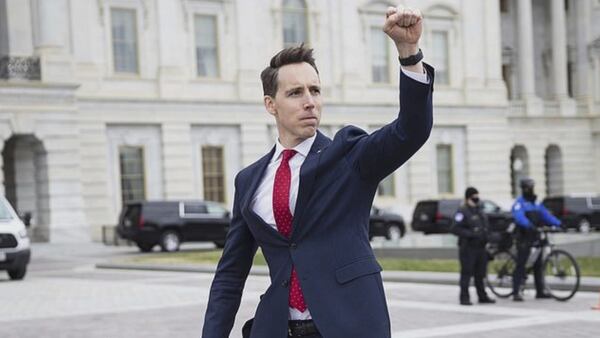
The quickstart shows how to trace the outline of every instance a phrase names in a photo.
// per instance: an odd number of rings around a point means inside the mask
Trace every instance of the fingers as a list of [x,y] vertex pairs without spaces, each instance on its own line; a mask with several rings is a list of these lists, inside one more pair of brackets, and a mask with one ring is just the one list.
[[398,6],[397,8],[389,7],[386,13],[386,17],[389,21],[393,21],[393,23],[398,25],[402,27],[406,27],[411,26],[418,23],[422,18],[421,12],[417,9],[413,9],[408,7]]
[[386,18],[387,18],[393,14],[397,12],[397,8],[395,7],[388,7],[386,11]]

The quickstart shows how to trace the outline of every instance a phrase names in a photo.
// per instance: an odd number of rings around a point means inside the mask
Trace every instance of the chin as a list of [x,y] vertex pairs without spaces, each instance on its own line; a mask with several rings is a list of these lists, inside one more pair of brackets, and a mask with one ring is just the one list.
[[315,127],[313,128],[311,128],[303,133],[305,138],[309,138],[314,136],[316,134],[317,128]]

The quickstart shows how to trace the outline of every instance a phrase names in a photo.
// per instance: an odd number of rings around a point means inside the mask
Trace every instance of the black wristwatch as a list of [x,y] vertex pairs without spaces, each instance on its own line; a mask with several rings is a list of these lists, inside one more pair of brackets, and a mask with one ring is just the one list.
[[399,61],[402,66],[411,66],[416,64],[422,60],[423,58],[423,54],[421,49],[419,47],[419,51],[415,54],[405,58],[400,58],[399,56]]

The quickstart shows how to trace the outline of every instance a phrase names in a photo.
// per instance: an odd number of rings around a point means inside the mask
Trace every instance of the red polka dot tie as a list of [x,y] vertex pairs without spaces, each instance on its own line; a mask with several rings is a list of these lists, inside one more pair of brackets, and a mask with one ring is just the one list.
[[[296,154],[296,150],[287,149],[283,151],[281,162],[276,172],[273,190],[273,209],[276,225],[279,232],[284,236],[289,238],[291,233],[293,216],[292,215],[289,206],[291,176],[291,172],[289,164],[289,160]],[[292,272],[290,281],[289,300],[289,306],[303,312],[306,310],[306,306],[295,268],[296,267],[292,267]]]

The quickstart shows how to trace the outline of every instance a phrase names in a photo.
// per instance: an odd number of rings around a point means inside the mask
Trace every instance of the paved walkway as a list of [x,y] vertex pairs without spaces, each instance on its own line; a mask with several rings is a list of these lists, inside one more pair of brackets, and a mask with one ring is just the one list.
[[[36,272],[23,282],[12,282],[0,278],[0,331],[0,337],[36,338],[41,337],[199,337],[201,330],[212,274],[119,270],[101,270],[85,265],[74,269]],[[477,305],[466,307],[457,304],[458,290],[456,286],[386,282],[385,286],[392,323],[393,337],[546,337],[598,337],[600,333],[600,312],[589,309],[600,300],[598,293],[579,293],[571,301],[564,303],[551,300],[535,300],[530,292],[523,304],[501,299],[496,305]],[[242,302],[231,337],[239,338],[242,323],[252,316],[260,296],[269,284],[268,277],[251,275],[247,282]]]
[[[30,338],[129,337],[159,338],[166,337],[200,337],[212,273],[102,269],[96,269],[95,264],[126,255],[137,254],[135,247],[114,249],[95,245],[44,244],[36,245],[30,271],[24,281],[9,281],[5,274],[0,273],[0,337]],[[385,272],[385,286],[394,337],[479,337],[494,338],[517,337],[600,337],[600,312],[590,309],[600,301],[600,292],[580,292],[568,302],[533,299],[533,292],[527,291],[524,304],[501,299],[494,305],[476,305],[468,307],[458,305],[458,286],[424,283],[425,278],[446,278],[456,280],[456,274],[417,273],[420,282],[400,283],[391,281],[395,273]],[[231,337],[239,338],[242,323],[253,315],[260,296],[269,285],[268,277],[255,274],[248,279]],[[411,273],[403,273],[407,279]]]

